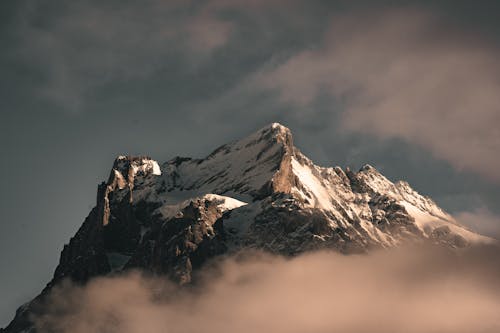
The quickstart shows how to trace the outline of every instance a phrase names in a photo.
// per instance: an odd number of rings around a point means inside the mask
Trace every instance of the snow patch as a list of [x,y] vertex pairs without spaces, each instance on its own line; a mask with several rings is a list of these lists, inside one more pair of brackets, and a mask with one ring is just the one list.
[[181,216],[181,211],[188,206],[193,202],[197,200],[205,200],[215,202],[217,206],[221,213],[238,208],[242,206],[247,205],[247,203],[230,197],[214,194],[207,194],[200,197],[191,198],[180,202],[175,204],[166,204],[162,206],[158,209],[165,219]]
[[472,243],[492,243],[494,240],[490,238],[474,233],[458,225],[456,221],[445,219],[432,215],[428,212],[422,210],[410,203],[405,201],[401,201],[400,204],[404,206],[409,215],[410,215],[415,219],[415,223],[420,230],[427,236],[434,230],[443,226],[447,226],[453,234],[456,234],[461,236],[468,241]]
[[294,158],[292,158],[291,164],[293,173],[297,176],[301,183],[306,189],[308,193],[304,193],[302,189],[294,188],[293,190],[304,198],[312,196],[314,200],[310,206],[313,208],[320,208],[328,210],[332,209],[331,197],[327,190],[320,180],[314,175],[310,167],[306,165],[303,165]]
[[218,195],[216,194],[207,194],[202,198],[204,198],[210,201],[216,201],[220,203],[216,206],[223,212],[230,210],[232,210],[238,208],[247,204],[247,203],[230,197]]
[[161,175],[161,170],[158,164],[155,160],[147,159],[141,159],[140,161],[136,162],[135,161],[131,163],[131,167],[133,171],[134,176],[139,173],[142,173],[146,175],[152,173],[150,174],[157,175]]

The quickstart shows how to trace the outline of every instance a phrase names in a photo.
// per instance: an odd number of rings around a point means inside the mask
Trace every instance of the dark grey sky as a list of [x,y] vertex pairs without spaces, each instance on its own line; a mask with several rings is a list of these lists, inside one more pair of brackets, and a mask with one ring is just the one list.
[[0,254],[0,327],[12,318],[15,308],[38,293],[51,276],[63,245],[76,231],[94,203],[97,184],[107,177],[114,157],[121,154],[147,154],[162,162],[177,155],[203,156],[222,143],[239,138],[270,122],[279,121],[292,129],[298,147],[319,164],[358,167],[369,162],[393,180],[406,179],[422,194],[429,195],[463,222],[486,234],[498,234],[500,219],[500,131],[500,26],[498,1],[397,1],[356,1],[251,1],[235,0],[187,1],[19,1],[0,3],[0,74],[1,197]]

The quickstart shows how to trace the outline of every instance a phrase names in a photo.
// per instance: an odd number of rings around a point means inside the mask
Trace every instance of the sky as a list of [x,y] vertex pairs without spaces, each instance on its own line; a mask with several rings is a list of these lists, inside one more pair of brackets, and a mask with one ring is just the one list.
[[37,294],[50,279],[63,246],[76,231],[95,202],[97,184],[107,178],[115,156],[126,154],[148,155],[163,162],[177,155],[203,157],[222,144],[242,137],[273,121],[291,128],[296,145],[319,165],[358,168],[369,162],[392,180],[406,179],[418,192],[429,196],[470,228],[493,237],[500,233],[500,31],[499,1],[354,1],[209,0],[87,1],[19,0],[0,3],[0,169],[2,217],[0,225],[0,327],[8,323],[17,307]]

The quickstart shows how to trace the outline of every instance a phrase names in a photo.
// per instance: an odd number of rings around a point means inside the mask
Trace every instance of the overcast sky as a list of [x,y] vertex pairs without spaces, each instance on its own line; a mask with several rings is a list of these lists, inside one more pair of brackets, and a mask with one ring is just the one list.
[[296,145],[319,165],[357,168],[369,162],[392,180],[404,179],[476,231],[495,236],[500,229],[500,31],[499,1],[399,1],[396,7],[388,1],[348,1],[211,0],[205,1],[170,0],[122,1],[17,1],[0,2],[0,140],[1,153],[0,296],[0,327],[8,323],[17,307],[35,296],[49,280],[57,264],[62,247],[76,231],[95,202],[97,183],[106,179],[115,156],[122,154],[147,154],[162,162],[178,155],[201,157],[223,143],[246,135],[268,123],[278,121],[292,129]]

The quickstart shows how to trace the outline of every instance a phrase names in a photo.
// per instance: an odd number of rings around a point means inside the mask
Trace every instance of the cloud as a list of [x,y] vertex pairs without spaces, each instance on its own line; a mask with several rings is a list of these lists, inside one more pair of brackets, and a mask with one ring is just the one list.
[[456,214],[455,217],[458,221],[472,229],[482,234],[486,235],[490,235],[497,238],[500,236],[500,217],[492,212],[487,208],[483,206],[478,208],[473,211],[464,211]]
[[213,50],[225,44],[229,38],[231,30],[231,24],[228,22],[221,21],[210,15],[205,14],[194,18],[187,25],[186,29],[189,35],[188,45],[192,50],[201,52],[209,50]]
[[404,8],[362,13],[358,11],[335,16],[321,46],[302,51],[290,57],[287,61],[271,64],[256,76],[256,86],[265,87],[278,92],[282,102],[307,107],[324,93],[332,94],[341,103],[344,110],[339,126],[346,131],[366,133],[381,139],[400,138],[425,148],[436,157],[447,161],[459,170],[472,171],[499,182],[500,125],[500,50],[473,35],[446,25],[438,15],[415,9]]
[[134,80],[150,80],[181,69],[188,75],[205,65],[214,66],[210,61],[216,52],[231,42],[239,17],[257,17],[269,10],[273,13],[282,12],[283,0],[263,1],[242,1],[212,0],[202,2],[189,0],[181,1],[146,0],[139,3],[125,1],[117,5],[91,0],[65,3],[57,6],[50,0],[35,3],[19,2],[9,34],[16,43],[7,50],[14,62],[21,62],[35,72],[38,85],[38,96],[70,111],[80,111],[90,99],[99,98],[99,92],[110,83],[116,87]]
[[202,273],[202,282],[190,289],[179,290],[161,278],[146,278],[137,273],[125,276],[97,278],[84,287],[63,284],[52,292],[44,308],[45,313],[36,319],[38,332],[192,332],[200,331],[209,332],[373,332],[497,332],[500,327],[498,316],[500,309],[500,270],[495,249],[476,249],[460,254],[427,248],[380,252],[363,256],[343,256],[327,252],[309,254],[290,259],[262,254],[244,255],[229,258]]
[[171,1],[149,0],[139,3],[124,3],[119,6],[90,1],[69,3],[55,7],[50,5],[50,1],[20,6],[15,26],[12,31],[19,43],[9,51],[12,55],[36,68],[44,82],[40,86],[39,95],[69,110],[80,109],[88,98],[95,93],[95,89],[103,86],[110,82],[124,82],[143,79],[164,68],[183,61],[199,63],[204,61],[217,49],[224,46],[230,38],[232,27],[230,22],[219,17],[218,12],[214,11],[190,1]]

